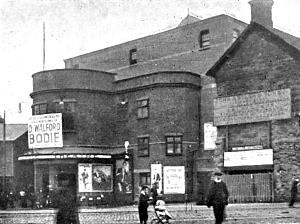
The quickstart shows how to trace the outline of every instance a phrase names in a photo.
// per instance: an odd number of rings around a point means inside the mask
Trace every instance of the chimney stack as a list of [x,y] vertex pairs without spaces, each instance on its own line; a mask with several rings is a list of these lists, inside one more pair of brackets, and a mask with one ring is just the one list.
[[274,3],[274,1],[272,0],[251,0],[249,3],[251,7],[251,22],[255,22],[268,27],[273,27],[272,14],[272,7]]

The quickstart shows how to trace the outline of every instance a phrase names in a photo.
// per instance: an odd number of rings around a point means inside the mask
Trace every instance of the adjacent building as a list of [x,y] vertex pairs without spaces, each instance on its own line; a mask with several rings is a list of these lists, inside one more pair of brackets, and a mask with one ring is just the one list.
[[[217,96],[214,100],[214,124],[218,129],[218,148],[215,152],[215,164],[226,173],[225,178],[231,192],[231,201],[235,202],[286,201],[290,196],[290,184],[292,180],[300,175],[299,126],[299,86],[300,64],[300,39],[272,27],[272,14],[268,13],[265,17],[253,20],[236,41],[210,70],[207,74],[215,78],[217,87]],[[270,13],[273,1],[269,0],[262,3],[259,8]],[[253,0],[250,4],[258,2]]]

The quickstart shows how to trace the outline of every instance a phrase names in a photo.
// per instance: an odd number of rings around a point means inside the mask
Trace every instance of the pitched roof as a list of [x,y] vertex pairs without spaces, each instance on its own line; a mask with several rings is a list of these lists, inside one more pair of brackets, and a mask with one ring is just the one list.
[[[20,137],[22,135],[26,132],[27,132],[27,124],[6,124],[6,136],[5,140],[8,141],[13,141]],[[0,141],[3,141],[3,123],[0,123]]]
[[214,77],[215,73],[225,62],[229,58],[230,58],[231,53],[237,49],[242,44],[249,34],[255,30],[255,29],[262,30],[269,33],[272,37],[277,39],[277,40],[281,41],[281,44],[284,45],[289,48],[294,55],[297,55],[297,58],[300,58],[300,38],[296,37],[284,32],[274,28],[264,26],[254,22],[252,22],[243,32],[233,44],[225,52],[213,66],[207,71],[206,75]]

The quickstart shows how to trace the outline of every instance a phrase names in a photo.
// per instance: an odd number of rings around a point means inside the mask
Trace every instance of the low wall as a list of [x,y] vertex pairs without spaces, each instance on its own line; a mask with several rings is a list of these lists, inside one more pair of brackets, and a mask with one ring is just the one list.
[[57,214],[57,210],[53,209],[30,210],[25,209],[21,209],[19,210],[1,210],[0,213],[0,224],[29,224],[56,224]]

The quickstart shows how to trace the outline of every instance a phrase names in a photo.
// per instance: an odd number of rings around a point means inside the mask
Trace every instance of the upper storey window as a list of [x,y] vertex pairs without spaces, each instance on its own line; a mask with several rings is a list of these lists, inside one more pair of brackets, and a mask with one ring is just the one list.
[[149,116],[149,99],[142,99],[137,101],[138,107],[138,118],[148,118]]
[[206,48],[210,47],[210,35],[209,30],[204,30],[200,32],[199,42],[200,46],[200,48]]
[[74,116],[76,109],[76,101],[70,101],[64,102],[66,101],[58,101],[60,102],[55,102],[55,112],[58,113],[62,113],[62,122],[63,130],[74,130],[75,128],[75,123]]
[[39,104],[34,104],[33,107],[33,115],[37,115],[46,114],[47,112],[47,103],[37,103]]
[[135,48],[131,49],[130,48],[129,55],[129,61],[130,65],[136,64],[137,62],[137,49]]

